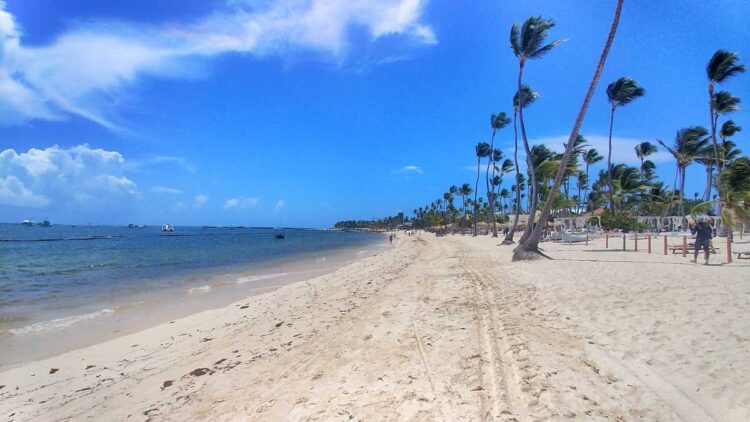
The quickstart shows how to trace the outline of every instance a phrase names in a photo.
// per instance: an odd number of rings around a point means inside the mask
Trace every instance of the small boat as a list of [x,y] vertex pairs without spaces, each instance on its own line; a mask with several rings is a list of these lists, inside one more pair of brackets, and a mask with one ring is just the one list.
[[43,227],[51,227],[52,225],[48,219],[43,220],[43,222],[37,224],[40,226]]
[[275,234],[275,239],[280,240],[286,239],[285,238],[285,234],[283,233],[279,233]]
[[174,227],[170,224],[165,224],[161,227],[161,231],[164,232],[174,232]]
[[27,219],[22,222],[22,225],[29,227],[34,225],[34,221]]

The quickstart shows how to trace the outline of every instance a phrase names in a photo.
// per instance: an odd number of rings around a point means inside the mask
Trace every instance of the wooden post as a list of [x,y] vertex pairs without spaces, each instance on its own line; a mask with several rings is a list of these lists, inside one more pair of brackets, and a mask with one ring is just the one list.
[[608,234],[605,234],[605,248],[608,248],[608,242],[609,244],[608,240],[609,236]]
[[589,239],[589,235],[587,233],[586,237],[586,241],[585,246],[588,246]]
[[634,251],[637,252],[638,252],[638,233],[635,233],[634,246]]
[[626,249],[626,236],[627,235],[623,234],[623,239],[622,237],[623,243],[622,250],[625,251]]
[[651,254],[652,250],[651,239],[651,234],[647,235],[648,253],[649,254]]
[[731,240],[731,236],[728,236],[727,239],[727,263],[731,263],[732,261],[732,255],[731,248],[732,244]]
[[686,257],[687,249],[687,236],[684,235],[683,237],[682,248],[682,256],[685,257]]
[[668,242],[666,234],[663,238],[663,249],[664,255],[667,255],[668,253]]

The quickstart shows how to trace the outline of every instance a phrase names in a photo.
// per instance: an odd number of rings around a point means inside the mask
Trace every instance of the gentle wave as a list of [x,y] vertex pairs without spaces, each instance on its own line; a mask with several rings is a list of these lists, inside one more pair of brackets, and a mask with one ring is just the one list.
[[253,282],[270,279],[281,277],[288,275],[288,273],[284,272],[282,273],[276,273],[261,275],[248,276],[244,276],[239,278],[235,281],[238,284],[243,284],[249,282]]
[[7,330],[7,332],[13,335],[22,335],[33,334],[54,329],[64,328],[82,321],[90,320],[102,316],[111,314],[128,308],[146,303],[146,301],[135,302],[135,303],[119,305],[112,308],[106,308],[98,311],[66,317],[49,320],[18,328]]

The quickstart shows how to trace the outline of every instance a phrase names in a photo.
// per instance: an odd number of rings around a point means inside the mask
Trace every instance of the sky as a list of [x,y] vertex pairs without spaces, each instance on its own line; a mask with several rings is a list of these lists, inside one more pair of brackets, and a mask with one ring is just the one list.
[[[615,2],[582,0],[558,2],[537,0],[459,2],[415,0],[165,0],[96,1],[84,0],[0,0],[0,222],[48,218],[54,223],[296,226],[327,227],[339,220],[380,217],[414,209],[442,196],[449,186],[475,180],[473,145],[490,139],[489,115],[511,109],[518,65],[507,40],[511,25],[537,15],[556,21],[549,38],[567,40],[542,59],[528,62],[523,78],[543,96],[524,113],[530,141],[560,150],[572,127],[608,31]],[[705,64],[717,48],[738,52],[743,63],[750,64],[748,29],[750,3],[744,0],[668,1],[626,0],[616,39],[580,134],[605,155],[609,120],[606,85],[622,76],[632,77],[648,91],[644,97],[619,109],[615,115],[613,160],[636,165],[633,145],[642,141],[671,143],[678,128],[708,124]],[[671,185],[675,172],[671,157],[662,149],[652,159],[662,180]],[[719,86],[744,99],[750,97],[750,71]],[[744,108],[729,117],[747,129],[734,138],[740,148],[749,151],[750,113]],[[697,165],[688,168],[686,193],[704,192],[704,170]],[[512,157],[512,127],[498,133],[495,144]]]

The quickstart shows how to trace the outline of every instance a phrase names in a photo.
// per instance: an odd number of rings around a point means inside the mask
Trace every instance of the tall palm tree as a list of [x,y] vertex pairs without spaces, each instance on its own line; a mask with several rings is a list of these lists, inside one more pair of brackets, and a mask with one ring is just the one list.
[[[514,94],[513,101],[514,149],[514,164],[516,172],[516,183],[517,187],[522,182],[518,158],[518,142],[517,119],[520,109],[526,107],[534,102],[540,96],[538,92],[533,91],[529,85],[523,85],[521,89]],[[521,209],[521,195],[522,189],[519,188],[515,190],[516,196],[516,205],[514,213],[514,218],[509,230],[501,244],[512,244]]]
[[[529,17],[520,27],[513,23],[510,33],[510,42],[514,53],[518,60],[519,68],[517,82],[517,93],[522,93],[523,81],[523,71],[527,60],[541,58],[564,40],[558,40],[545,44],[548,32],[555,25],[553,21],[539,17]],[[524,147],[526,151],[530,174],[535,178],[535,170],[530,156],[531,152],[526,133],[523,115],[523,107],[519,107],[519,119]],[[531,179],[532,193],[530,215],[530,223],[536,211],[536,196],[533,191],[536,187],[536,180]],[[521,239],[522,242],[531,232],[532,224],[528,224]]]
[[[750,158],[746,157],[741,157],[726,165],[725,170],[717,175],[717,188],[719,192],[719,198],[717,202],[720,202],[722,211],[721,216],[725,226],[730,228],[734,226],[737,220],[739,220],[745,223],[750,223],[750,179]],[[696,213],[706,211],[711,208],[713,201],[707,201],[698,205],[690,211],[694,217]],[[727,235],[731,238],[732,230],[729,230]]]
[[492,218],[493,232],[493,237],[497,237],[497,231],[496,222],[494,216],[494,207],[495,201],[491,196],[494,191],[489,190],[490,184],[490,166],[492,166],[492,177],[494,180],[495,172],[495,163],[502,158],[502,152],[498,150],[499,154],[499,158],[495,159],[496,156],[494,146],[494,139],[497,131],[505,127],[511,123],[511,119],[507,116],[505,112],[499,112],[501,113],[491,115],[490,124],[491,122],[491,136],[490,149],[493,153],[488,161],[486,174],[487,184],[488,201],[490,204],[490,218]]
[[675,187],[675,195],[677,192],[677,183],[679,183],[678,210],[678,215],[685,216],[684,203],[685,170],[696,158],[700,156],[701,151],[707,146],[709,141],[706,137],[708,133],[706,129],[700,126],[693,126],[695,127],[684,128],[677,131],[673,145],[671,147],[660,140],[656,140],[674,156],[677,165],[677,169]]
[[715,85],[723,82],[729,78],[745,71],[744,65],[738,64],[739,58],[738,54],[724,50],[717,50],[707,64],[706,70],[708,81],[708,87],[709,105],[711,128],[711,139],[714,151],[714,156],[718,172],[722,171],[722,164],[720,160],[719,148],[716,137],[716,122],[714,106],[715,104],[714,91]]
[[[572,129],[562,157],[560,165],[549,193],[549,197],[554,198],[559,190],[565,170],[574,146],[574,141],[579,133],[582,124],[589,104],[593,95],[604,67],[610,49],[613,42],[621,14],[623,0],[617,0],[616,8],[607,39],[604,46],[591,81]],[[548,222],[553,201],[546,201],[541,214],[539,221],[535,226],[531,234],[514,249],[513,260],[534,259],[541,256],[538,246],[543,228],[545,228]]]
[[635,146],[635,151],[636,155],[640,161],[641,164],[639,168],[640,172],[643,177],[644,173],[644,162],[647,157],[657,152],[657,147],[649,142],[645,141],[640,143]]
[[612,152],[612,138],[614,115],[617,107],[625,105],[642,96],[646,93],[644,88],[638,86],[636,81],[627,77],[622,77],[608,85],[606,92],[611,107],[609,131],[609,137],[607,163],[607,176],[610,193],[610,207],[615,212],[614,205],[611,168],[612,168],[611,156]]
[[472,216],[473,228],[473,235],[477,236],[478,204],[477,198],[478,192],[478,185],[480,174],[481,159],[489,156],[491,152],[490,145],[485,142],[479,142],[475,147],[475,154],[477,158],[477,174],[474,191],[474,215]]
[[[593,148],[590,148],[583,153],[583,159],[585,164],[586,170],[585,174],[588,181],[589,179],[589,167],[603,160],[603,157],[599,154],[597,150]],[[588,198],[588,186],[584,193],[584,198]],[[588,209],[588,200],[586,203]]]
[[470,195],[474,192],[469,183],[463,183],[459,189],[459,193],[462,197],[462,207],[463,221],[465,221],[467,216],[467,201]]

